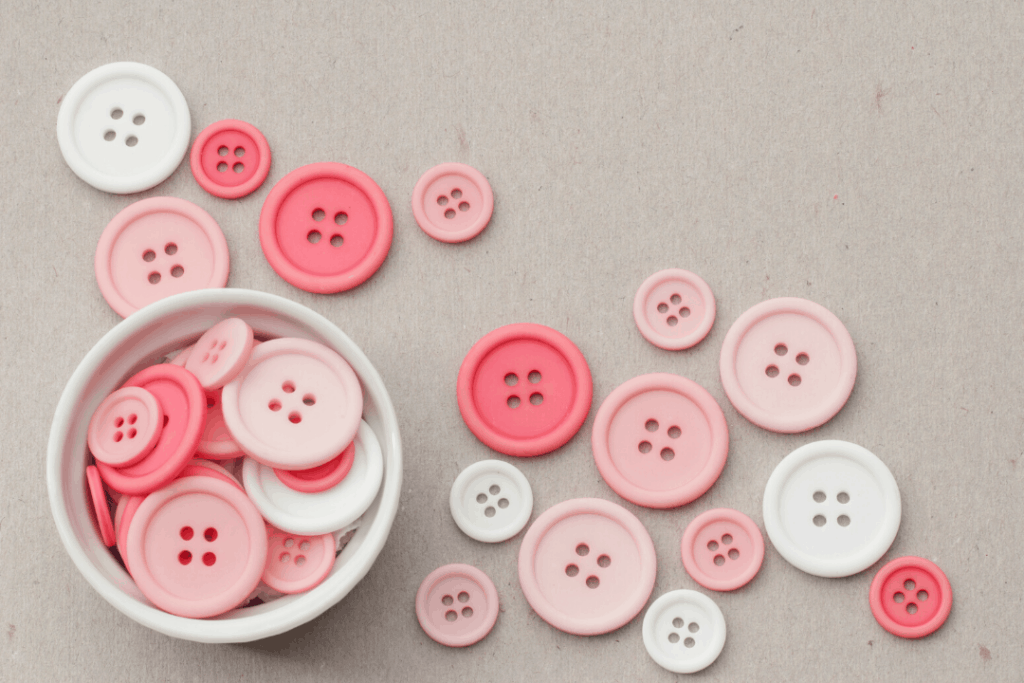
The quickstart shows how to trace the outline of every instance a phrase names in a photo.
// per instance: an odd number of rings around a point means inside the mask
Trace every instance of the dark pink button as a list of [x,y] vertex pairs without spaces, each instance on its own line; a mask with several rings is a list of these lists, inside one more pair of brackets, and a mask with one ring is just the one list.
[[305,493],[316,493],[328,490],[343,481],[352,468],[355,457],[355,443],[353,442],[337,457],[321,465],[303,470],[286,470],[275,468],[274,471],[280,481],[291,489]]
[[951,612],[952,602],[952,592],[950,582],[942,570],[929,560],[912,556],[905,556],[889,562],[878,571],[871,584],[869,598],[872,612],[879,624],[892,634],[905,638],[919,638],[931,634],[943,625]]
[[421,584],[416,596],[416,615],[421,627],[427,635],[440,644],[452,647],[465,647],[480,641],[489,634],[496,622],[499,611],[498,595],[493,583],[488,576],[475,567],[464,564],[451,564],[440,567],[429,574]]
[[122,387],[111,394],[101,403],[91,418],[88,431],[88,446],[97,461],[115,467],[125,467],[139,462],[151,451],[158,441],[163,429],[163,411],[159,403],[151,393],[139,387]]
[[115,546],[116,538],[104,489],[99,473],[95,466],[89,465],[86,469],[86,476],[90,497],[103,543],[108,547]]
[[246,122],[231,119],[215,122],[202,131],[193,144],[190,155],[190,164],[193,175],[200,186],[212,195],[227,199],[234,199],[246,196],[256,190],[265,180],[269,172],[271,160],[271,152],[266,139],[258,129]]
[[330,572],[335,562],[335,543],[332,533],[315,536],[306,536],[285,532],[268,525],[268,546],[266,563],[262,579],[267,586],[284,594],[294,594],[309,590],[320,584]]
[[733,509],[719,508],[703,513],[690,522],[683,534],[681,545],[682,562],[689,575],[703,587],[718,591],[729,591],[737,589],[749,583],[758,572],[762,564],[765,549],[762,535],[756,524],[747,516]]

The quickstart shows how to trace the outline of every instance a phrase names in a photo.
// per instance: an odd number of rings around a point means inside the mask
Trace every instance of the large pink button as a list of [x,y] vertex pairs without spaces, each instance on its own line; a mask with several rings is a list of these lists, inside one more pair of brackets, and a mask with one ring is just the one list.
[[138,386],[150,392],[159,401],[164,413],[164,422],[160,437],[154,448],[141,461],[127,467],[115,468],[103,463],[96,464],[105,482],[114,489],[126,494],[139,495],[154,491],[178,476],[194,453],[205,423],[206,399],[198,380],[189,372],[175,365],[164,363],[145,368],[126,382],[125,387]]
[[730,401],[741,414],[756,425],[774,432],[795,433],[807,431],[828,422],[843,406],[853,390],[857,367],[856,353],[850,334],[838,318],[819,304],[801,298],[778,298],[757,304],[739,317],[726,334],[720,357],[720,373],[723,386]]
[[253,347],[253,332],[250,326],[239,318],[228,318],[218,323],[205,332],[196,343],[183,366],[195,375],[204,389],[208,391],[220,388],[239,373],[247,361]]
[[539,324],[522,323],[504,326],[487,334],[472,347],[461,365],[457,382],[458,405],[464,421],[477,438],[492,449],[512,456],[534,456],[550,452],[564,445],[581,427],[589,411],[592,398],[592,380],[589,368],[581,352],[567,337],[552,329]]
[[280,338],[263,343],[253,351],[246,366],[237,377],[222,389],[222,408],[225,421],[234,439],[249,456],[269,466],[284,469],[309,469],[333,459],[353,441],[361,419],[363,400],[360,384],[350,365],[336,352],[318,343],[299,338]]
[[89,465],[86,469],[86,477],[91,500],[103,543],[108,547],[114,546],[116,542],[116,537],[103,485],[98,471],[95,466]]
[[393,234],[393,221],[390,206],[384,193],[370,177],[357,169],[338,163],[327,162],[308,165],[292,171],[276,184],[265,201],[260,216],[260,242],[268,262],[281,277],[298,288],[315,293],[332,293],[348,290],[364,282],[381,266],[390,248]]
[[938,566],[926,559],[912,556],[905,556],[889,562],[878,571],[872,582],[869,595],[871,610],[879,624],[892,634],[905,638],[919,638],[931,634],[943,625],[951,612],[952,602],[952,592],[949,580]]
[[641,285],[634,298],[633,314],[637,326],[644,338],[657,347],[668,350],[681,350],[693,347],[704,339],[713,325],[716,313],[716,306],[713,294],[706,282],[694,273],[681,269],[666,269],[653,274]]
[[486,178],[476,169],[462,163],[446,163],[431,168],[418,181],[413,191],[412,206],[414,216],[421,229],[430,236],[442,242],[455,243],[464,242],[478,235],[487,225],[492,215],[494,202],[492,189]]
[[596,463],[603,478],[616,493],[634,503],[648,507],[669,508],[687,504],[707,491],[718,478],[725,465],[728,453],[729,435],[724,415],[714,398],[695,382],[677,375],[658,373],[636,377],[619,386],[603,401],[595,419],[592,437],[592,447]]
[[489,634],[496,622],[499,611],[498,595],[493,583],[488,576],[474,566],[463,564],[452,564],[440,567],[429,574],[420,585],[416,597],[416,616],[425,633],[438,643],[451,647],[465,647],[480,641]]
[[230,484],[211,477],[195,476],[178,480],[147,497],[139,507],[128,530],[127,551],[133,578],[143,594],[159,608],[181,617],[204,618],[222,614],[242,603],[257,585],[263,572],[267,549],[267,534],[263,519],[244,493]]
[[333,535],[329,533],[317,536],[304,536],[282,531],[268,525],[268,547],[266,563],[262,579],[267,586],[284,594],[294,594],[309,590],[320,584],[329,573],[335,562],[335,543]]
[[225,287],[229,271],[229,257],[227,243],[218,225],[206,211],[183,199],[167,197],[153,197],[133,203],[117,214],[103,231],[98,244],[95,259],[95,272],[101,293],[112,308],[124,318],[148,304],[174,294],[201,289]]
[[197,137],[191,149],[190,164],[193,175],[200,186],[212,195],[227,199],[234,199],[246,196],[256,190],[265,180],[269,172],[271,157],[269,145],[260,131],[250,124],[242,121],[229,119],[216,122],[204,129]]
[[116,467],[124,467],[138,462],[150,452],[159,440],[163,426],[163,410],[154,396],[149,392],[139,387],[122,387],[111,394],[102,402],[90,420],[87,439],[90,450],[97,461]]
[[708,589],[719,591],[731,591],[746,585],[758,572],[762,563],[765,549],[762,535],[756,524],[747,516],[733,509],[719,508],[703,513],[690,522],[683,534],[681,545],[682,562],[689,575],[698,583]]
[[578,635],[597,635],[617,629],[631,620],[640,612],[653,590],[656,572],[656,558],[653,543],[642,523],[633,515],[614,503],[597,499],[576,499],[557,504],[538,517],[526,534],[520,549],[518,564],[520,583],[530,605],[544,620],[560,630]]

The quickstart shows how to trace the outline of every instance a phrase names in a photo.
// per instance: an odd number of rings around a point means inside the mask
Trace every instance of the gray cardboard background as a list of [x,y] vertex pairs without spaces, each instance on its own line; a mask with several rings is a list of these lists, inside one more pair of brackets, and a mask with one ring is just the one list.
[[[656,595],[676,588],[698,588],[680,565],[677,543],[688,521],[710,507],[733,506],[760,522],[763,486],[776,463],[796,446],[822,438],[851,439],[878,454],[894,473],[903,496],[903,526],[885,559],[916,553],[939,563],[955,587],[954,611],[941,631],[916,643],[892,637],[875,624],[866,595],[875,568],[840,581],[805,576],[769,546],[760,576],[740,592],[713,595],[729,623],[728,642],[701,680],[1020,680],[1024,634],[1022,489],[1024,440],[1022,221],[1024,95],[1024,17],[1019,3],[760,2],[268,3],[55,3],[0,0],[0,445],[0,680],[153,680],[670,680],[642,648],[640,617],[606,637],[580,638],[558,632],[531,612],[518,585],[515,562],[521,537],[493,547],[460,534],[446,507],[454,476],[469,463],[495,455],[469,434],[457,411],[453,382],[464,353],[487,331],[517,320],[548,324],[577,342],[594,375],[594,408],[579,435],[551,456],[516,462],[535,487],[535,515],[568,497],[595,496],[619,502],[639,516],[654,538],[659,561]],[[142,196],[181,196],[209,210],[226,234],[233,260],[229,285],[279,293],[325,314],[363,347],[389,386],[403,430],[406,482],[392,535],[372,572],[342,603],[305,627],[269,641],[242,646],[206,646],[169,639],[140,627],[104,602],[77,572],[56,536],[45,491],[44,456],[51,415],[64,384],[83,355],[119,319],[100,297],[92,271],[96,240],[113,214]],[[194,135],[221,118],[243,118],[263,130],[274,154],[269,180],[239,202],[215,199],[197,187],[185,162],[168,181],[142,195],[122,197],[98,192],[74,176],[60,155],[54,131],[59,99],[88,69],[116,60],[143,61],[177,82],[190,105]],[[732,439],[728,466],[711,492],[682,509],[655,512],[624,503],[601,481],[589,450],[593,413],[610,390],[632,376],[653,371],[679,372],[706,387],[724,407]],[[756,428],[731,408],[718,381],[717,359],[725,331],[748,306],[775,296],[805,296],[836,312],[854,336],[860,370],[853,396],[835,419],[807,435],[779,436]],[[370,174],[386,192],[395,214],[395,242],[380,272],[358,289],[334,296],[307,295],[275,276],[260,252],[256,231],[259,208],[274,183],[300,164],[342,160]],[[412,610],[416,587],[429,570],[455,560],[475,564],[493,577],[504,609],[490,637],[465,651],[442,648],[422,634]],[[666,266],[693,269],[713,287],[719,316],[707,340],[689,352],[662,352],[641,339],[631,319],[631,299],[645,276]],[[448,160],[466,162],[487,175],[497,196],[493,220],[482,236],[459,247],[437,243],[417,229],[409,200],[419,174]]]

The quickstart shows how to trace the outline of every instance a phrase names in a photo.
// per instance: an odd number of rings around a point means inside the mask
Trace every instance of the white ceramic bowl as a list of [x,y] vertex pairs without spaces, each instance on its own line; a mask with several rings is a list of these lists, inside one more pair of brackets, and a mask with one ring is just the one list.
[[[67,383],[54,415],[47,452],[47,482],[53,518],[68,553],[87,581],[118,610],[151,629],[178,638],[207,643],[244,642],[280,634],[313,619],[340,601],[367,574],[385,543],[398,508],[402,474],[401,440],[394,408],[382,380],[364,353],[329,320],[305,307],[278,296],[243,289],[210,289],[176,295],[149,305],[118,324],[89,351]],[[300,337],[312,339],[336,350],[352,365],[364,389],[364,420],[372,427],[382,446],[385,464],[382,486],[357,532],[340,555],[329,576],[318,587],[303,594],[288,596],[254,607],[238,609],[214,619],[191,619],[171,615],[152,606],[101,540],[88,497],[85,472],[88,461],[86,441],[89,419],[103,398],[144,367],[161,361],[167,354],[195,342],[205,330],[226,317],[240,317],[250,324],[258,337]]]

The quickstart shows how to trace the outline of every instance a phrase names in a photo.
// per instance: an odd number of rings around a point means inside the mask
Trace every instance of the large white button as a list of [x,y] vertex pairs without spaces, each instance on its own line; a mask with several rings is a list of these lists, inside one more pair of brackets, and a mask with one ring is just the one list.
[[712,599],[701,593],[690,590],[675,590],[659,597],[649,608],[644,618],[642,631],[644,644],[650,656],[663,668],[676,673],[693,673],[704,669],[712,664],[723,650],[726,638],[726,625],[722,612]]
[[464,469],[455,480],[450,493],[450,506],[452,515],[456,523],[463,532],[475,540],[492,543],[504,541],[514,536],[525,527],[531,515],[533,504],[532,490],[526,477],[514,465],[498,460],[485,460],[473,464]]
[[96,68],[77,81],[63,98],[57,121],[57,137],[63,157],[75,174],[97,189],[118,194],[141,192],[158,184],[170,176],[183,160],[191,133],[191,119],[186,101],[180,90],[170,78],[155,68],[134,62],[116,62]]
[[895,479],[884,463],[867,449],[852,443],[836,440],[812,442],[797,449],[780,461],[767,482],[763,504],[765,528],[771,541],[782,556],[794,566],[810,574],[825,577],[844,577],[863,571],[881,558],[893,542],[901,522],[901,499]]

